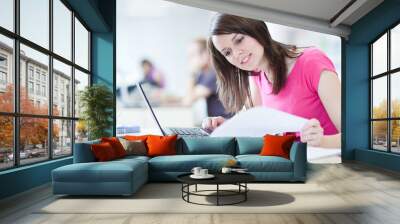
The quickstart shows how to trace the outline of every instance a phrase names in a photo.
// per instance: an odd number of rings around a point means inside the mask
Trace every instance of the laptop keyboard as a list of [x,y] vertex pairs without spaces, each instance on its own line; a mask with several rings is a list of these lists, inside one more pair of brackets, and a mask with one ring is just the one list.
[[200,128],[169,128],[170,130],[176,134],[183,136],[208,136],[208,133],[206,133]]

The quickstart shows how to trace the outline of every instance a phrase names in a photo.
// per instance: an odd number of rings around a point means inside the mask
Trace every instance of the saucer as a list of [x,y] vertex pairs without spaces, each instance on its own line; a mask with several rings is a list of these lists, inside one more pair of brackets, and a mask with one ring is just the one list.
[[215,177],[215,176],[211,174],[203,175],[196,175],[192,174],[191,176],[190,174],[190,178],[197,179],[210,179]]

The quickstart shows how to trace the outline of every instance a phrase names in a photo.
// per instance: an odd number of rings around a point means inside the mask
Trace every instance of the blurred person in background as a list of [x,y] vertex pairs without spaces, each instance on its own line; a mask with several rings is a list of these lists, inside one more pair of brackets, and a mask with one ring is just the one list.
[[226,118],[229,117],[224,108],[221,102],[218,97],[217,90],[217,82],[215,69],[213,68],[211,64],[209,52],[207,48],[207,40],[204,38],[198,38],[193,41],[190,45],[188,49],[188,54],[191,77],[190,78],[188,87],[188,91],[183,99],[182,103],[187,106],[191,106],[196,101],[200,99],[205,99],[206,102],[207,116],[221,116]]
[[[146,59],[141,59],[140,64],[143,74],[141,78],[137,83],[140,83],[153,104],[159,106],[157,105],[163,104],[164,99],[163,94],[164,94],[165,80],[164,74],[157,68],[154,65],[150,60]],[[135,107],[139,106],[140,107],[145,106],[139,93],[136,89],[137,87],[135,82],[135,84],[127,86],[126,93],[122,90],[123,95],[121,93],[121,89],[118,91],[117,89],[117,95],[119,93],[121,100],[124,101],[124,105],[131,107]]]
[[143,79],[139,82],[142,84],[147,83],[154,87],[159,88],[164,88],[165,84],[164,77],[162,73],[162,72],[155,68],[154,64],[149,60],[148,59],[144,59],[141,61],[141,65],[143,73]]
[[[272,38],[264,21],[225,14],[217,14],[211,27],[211,34],[208,41],[214,67],[216,68],[220,99],[228,111],[234,113],[244,109],[256,106],[266,106],[308,119],[308,121],[299,133],[301,142],[306,142],[309,146],[329,148],[339,148],[341,141],[341,84],[331,60],[321,50],[314,48],[299,48],[295,46],[280,43]],[[203,128],[213,130],[226,120],[222,117],[210,117],[203,120]]]

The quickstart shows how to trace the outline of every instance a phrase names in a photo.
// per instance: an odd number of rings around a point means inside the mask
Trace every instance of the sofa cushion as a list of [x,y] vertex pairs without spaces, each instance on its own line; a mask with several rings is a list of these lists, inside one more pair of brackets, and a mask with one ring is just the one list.
[[130,155],[130,156],[126,156],[126,157],[115,160],[112,162],[123,162],[132,163],[130,162],[136,163],[132,161],[139,160],[137,161],[149,162],[147,161],[151,158],[146,156]]
[[[64,182],[128,182],[132,181],[132,177],[134,172],[142,172],[147,169],[143,168],[148,165],[146,162],[138,159],[131,159],[130,161],[124,160],[117,160],[104,162],[79,163],[67,165],[56,169],[52,171],[53,181]],[[147,172],[142,174],[147,176]]]
[[235,157],[238,161],[241,168],[247,168],[249,172],[292,172],[293,170],[293,163],[289,160],[282,157],[272,156],[249,155],[239,155]]
[[176,153],[176,147],[177,135],[167,136],[159,136],[153,135],[155,136],[148,136],[147,140],[146,140],[148,151],[147,155],[152,157],[157,156],[171,155],[175,155]]
[[260,155],[265,156],[278,156],[283,157],[287,159],[290,159],[289,155],[290,153],[290,149],[296,137],[295,135],[277,136],[267,134],[267,135],[264,136],[264,144],[262,149],[261,150]]
[[200,137],[196,138],[188,137],[182,137],[178,143],[178,149],[177,154],[193,155],[210,154],[216,154],[235,155],[235,143],[234,138],[226,137]]
[[236,138],[237,143],[236,154],[236,155],[253,154],[258,154],[260,153],[264,143],[262,137],[240,137]]
[[138,136],[134,135],[126,135],[122,137],[124,138],[124,139],[133,141],[136,140],[146,141],[148,137],[148,136],[152,136],[150,135],[136,135]]
[[108,142],[112,147],[114,151],[117,158],[121,158],[126,156],[126,152],[123,146],[117,137],[104,137],[100,139],[102,140],[100,141],[104,142]]
[[139,155],[143,156],[147,155],[147,151],[146,144],[144,141],[140,140],[127,140],[123,138],[121,138],[119,139],[125,150],[127,156],[130,155]]
[[211,155],[185,155],[163,156],[155,157],[149,160],[149,170],[154,172],[155,171],[160,171],[167,172],[171,171],[178,172],[191,172],[192,167],[202,167],[208,169],[213,172],[219,171],[227,162],[227,161],[231,159],[236,159],[230,155],[217,155],[213,154]]
[[115,152],[115,151],[110,143],[106,142],[104,142],[97,144],[93,144],[91,145],[91,149],[96,159],[96,161],[100,161],[100,162],[113,160],[117,158],[119,158],[118,157]]

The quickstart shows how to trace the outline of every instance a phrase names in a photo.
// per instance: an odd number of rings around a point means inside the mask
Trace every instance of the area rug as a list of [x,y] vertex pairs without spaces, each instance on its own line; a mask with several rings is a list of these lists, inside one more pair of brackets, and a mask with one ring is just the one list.
[[[359,205],[347,202],[333,193],[316,184],[292,184],[272,183],[248,184],[249,189],[247,201],[236,205],[216,206],[208,206],[192,204],[183,201],[181,195],[181,185],[176,183],[151,183],[145,185],[134,195],[130,197],[86,197],[68,196],[56,197],[55,200],[39,208],[35,213],[46,213],[91,214],[104,213],[109,214],[142,213],[360,213],[360,209]],[[199,197],[201,196],[191,196],[191,200],[198,203],[212,204],[216,202],[215,196]],[[214,185],[201,185],[197,190],[208,190],[215,189]],[[233,197],[224,197],[222,203],[228,203],[240,199]],[[230,189],[234,186],[223,188]]]

